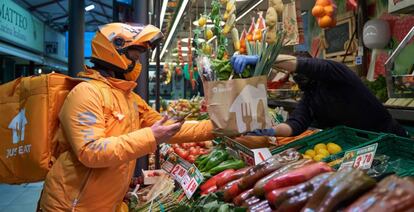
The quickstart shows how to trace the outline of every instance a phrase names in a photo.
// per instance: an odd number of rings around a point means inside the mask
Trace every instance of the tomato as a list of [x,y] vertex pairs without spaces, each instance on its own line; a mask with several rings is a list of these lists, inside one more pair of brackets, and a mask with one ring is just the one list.
[[178,144],[172,144],[172,148],[175,148],[173,149],[180,147]]
[[189,143],[187,143],[188,148],[189,147],[193,147],[197,146],[197,144],[193,142]]
[[205,141],[204,144],[206,148],[210,148],[213,147],[213,142],[211,141]]
[[200,153],[200,152],[197,148],[191,147],[189,150],[189,154],[192,155],[199,155]]
[[171,148],[167,150],[167,153],[168,155],[174,152],[175,152],[173,148]]
[[210,151],[207,149],[201,148],[199,152],[199,154],[204,155],[209,153]]
[[176,150],[176,154],[180,156],[181,158],[186,159],[187,159],[188,155],[189,157],[189,152],[186,150],[180,149],[179,148],[177,152]]
[[205,147],[205,142],[199,142],[197,143],[198,147]]
[[191,155],[191,154],[187,157],[187,161],[191,163],[194,163],[195,161],[198,156],[194,155]]
[[189,147],[188,143],[181,143],[180,146],[184,149],[189,149],[190,145]]

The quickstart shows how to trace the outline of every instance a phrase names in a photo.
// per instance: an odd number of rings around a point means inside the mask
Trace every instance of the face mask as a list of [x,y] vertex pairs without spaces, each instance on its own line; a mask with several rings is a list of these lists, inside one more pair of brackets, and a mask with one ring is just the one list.
[[134,67],[133,70],[125,74],[124,75],[125,79],[129,81],[136,81],[138,78],[141,72],[142,67],[140,63],[137,62]]

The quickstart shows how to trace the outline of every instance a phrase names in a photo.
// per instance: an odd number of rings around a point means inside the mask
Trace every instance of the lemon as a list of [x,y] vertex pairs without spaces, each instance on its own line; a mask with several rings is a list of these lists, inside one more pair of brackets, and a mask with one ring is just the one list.
[[312,159],[314,158],[309,155],[303,155],[303,158],[306,159]]
[[313,156],[313,160],[319,162],[317,161],[321,161],[324,157],[325,159],[325,156],[320,154],[317,154],[314,158]]
[[311,156],[309,157],[313,157],[317,154],[316,153],[314,150],[310,149],[306,151],[305,154],[306,155]]
[[322,155],[326,157],[330,155],[331,154],[327,151],[329,150],[324,149],[320,148],[322,149],[319,149],[316,151],[318,155]]
[[342,148],[338,145],[334,143],[328,143],[327,145],[327,149],[330,154],[336,154],[342,151]]
[[320,149],[327,149],[326,145],[323,143],[319,143],[315,145],[314,148],[314,149],[316,152]]
[[213,37],[213,33],[211,29],[209,29],[205,31],[205,36],[207,40],[209,40]]
[[206,24],[207,20],[204,16],[201,16],[198,21],[199,28],[200,27],[202,27]]

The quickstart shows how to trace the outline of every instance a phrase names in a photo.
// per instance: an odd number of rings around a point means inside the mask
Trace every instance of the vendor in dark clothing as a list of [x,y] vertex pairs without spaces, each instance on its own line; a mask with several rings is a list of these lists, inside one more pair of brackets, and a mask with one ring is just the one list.
[[363,83],[357,75],[345,65],[334,61],[310,58],[297,58],[293,56],[285,55],[279,55],[275,66],[288,71],[300,88],[304,93],[297,107],[289,117],[286,123],[279,124],[270,129],[256,131],[256,134],[261,134],[281,136],[293,136],[304,132],[315,120],[319,128],[327,128],[342,125],[354,128],[379,132],[392,133],[401,136],[407,136],[407,132],[393,119],[387,110],[377,99]]

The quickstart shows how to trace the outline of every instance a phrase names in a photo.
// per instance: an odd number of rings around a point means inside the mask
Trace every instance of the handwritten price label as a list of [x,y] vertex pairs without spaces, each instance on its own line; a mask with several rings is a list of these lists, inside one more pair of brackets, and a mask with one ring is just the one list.
[[195,179],[193,178],[192,178],[189,184],[184,187],[185,188],[184,190],[186,194],[186,195],[189,199],[194,193],[198,187],[199,185]]
[[373,161],[374,155],[374,153],[370,152],[371,153],[362,154],[364,155],[359,155],[356,159],[354,164],[353,167],[359,169],[369,169],[371,166]]
[[358,169],[363,169],[363,170],[371,168],[374,157],[377,149],[378,143],[374,143],[374,144],[367,146],[363,147],[359,149],[348,151],[345,153],[343,161],[340,168],[341,169],[348,167],[352,167]]
[[176,180],[177,180],[180,184],[182,180],[185,175],[187,175],[187,170],[182,167],[181,165],[177,164],[173,169],[171,172],[171,176],[172,174]]

